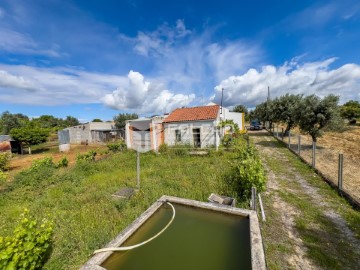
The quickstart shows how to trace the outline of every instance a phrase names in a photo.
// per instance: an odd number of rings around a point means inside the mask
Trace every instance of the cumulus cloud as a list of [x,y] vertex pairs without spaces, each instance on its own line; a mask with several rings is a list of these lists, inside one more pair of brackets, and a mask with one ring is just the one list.
[[129,110],[141,113],[149,113],[160,112],[158,113],[169,112],[175,108],[185,106],[192,102],[195,98],[195,94],[180,94],[174,93],[164,88],[162,84],[146,81],[145,80],[143,75],[138,72],[130,71],[128,75],[128,81],[127,85],[121,87],[109,94],[105,95],[102,99],[105,105],[120,110]]
[[249,107],[253,107],[257,104],[266,100],[267,96],[267,88],[270,87],[271,93],[271,97],[275,97],[283,95],[287,93],[308,95],[315,94],[321,97],[331,94],[340,95],[340,103],[351,99],[360,100],[360,66],[356,64],[347,64],[335,69],[330,69],[330,66],[337,58],[331,58],[323,61],[300,64],[297,59],[284,63],[281,67],[276,67],[271,65],[265,66],[259,71],[255,69],[250,69],[242,75],[236,76],[230,76],[215,87],[215,94],[212,99],[216,102],[220,102],[222,89],[224,89],[223,94],[223,104],[226,106],[233,106],[237,104],[243,104]]

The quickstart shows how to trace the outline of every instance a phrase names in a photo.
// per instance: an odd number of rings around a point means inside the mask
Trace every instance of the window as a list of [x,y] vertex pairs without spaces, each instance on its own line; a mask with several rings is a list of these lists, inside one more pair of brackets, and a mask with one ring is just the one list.
[[180,130],[175,130],[175,142],[181,142],[181,134]]

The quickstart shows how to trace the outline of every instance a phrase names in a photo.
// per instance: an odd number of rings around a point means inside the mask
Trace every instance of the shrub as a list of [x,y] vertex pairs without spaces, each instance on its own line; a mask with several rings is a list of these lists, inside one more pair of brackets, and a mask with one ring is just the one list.
[[65,157],[62,157],[59,161],[57,165],[57,168],[66,167],[67,167],[69,162],[67,158],[68,157],[63,156]]
[[158,151],[161,153],[167,153],[169,148],[168,149],[168,145],[164,143],[160,145]]
[[77,163],[84,162],[82,161],[90,162],[88,161],[92,162],[95,161],[96,151],[92,150],[88,151],[87,153],[83,154],[77,154],[76,159]]
[[0,268],[9,270],[16,269],[38,269],[42,267],[46,259],[51,247],[51,240],[53,229],[53,222],[46,218],[39,222],[35,220],[29,215],[29,211],[25,209],[21,216],[18,226],[15,228],[13,236],[4,237],[0,237]]
[[8,174],[0,170],[0,185],[4,184],[7,180],[8,175],[6,175]]
[[107,144],[108,149],[113,152],[117,152],[122,151],[126,149],[126,144],[124,140],[120,140],[120,141],[113,143],[111,143]]
[[234,195],[240,200],[245,200],[250,198],[251,192],[251,187],[256,187],[258,192],[261,192],[265,190],[265,175],[263,167],[259,156],[256,150],[252,147],[249,148],[243,147],[237,149],[237,157],[232,163],[230,172],[226,176],[225,181],[227,190]]
[[0,171],[4,171],[8,169],[8,167],[11,157],[11,153],[7,152],[2,152],[4,153],[0,153]]
[[231,134],[227,134],[222,138],[222,142],[221,142],[224,147],[228,148],[234,145],[234,138]]
[[55,167],[55,165],[52,159],[52,157],[46,157],[41,159],[33,161],[31,167],[27,170],[32,171],[37,171],[42,168],[47,167]]
[[191,148],[192,148],[191,145],[187,144],[177,144],[170,148],[172,153],[177,156],[184,156],[188,155]]

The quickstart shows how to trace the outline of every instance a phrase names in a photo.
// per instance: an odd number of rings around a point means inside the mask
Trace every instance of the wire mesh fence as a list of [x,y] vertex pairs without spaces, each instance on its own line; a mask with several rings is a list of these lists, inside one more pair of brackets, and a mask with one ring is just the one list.
[[[271,131],[272,135],[285,143],[289,149],[290,149],[311,165],[321,172],[324,176],[336,186],[351,196],[359,205],[360,201],[360,160],[357,156],[346,151],[346,147],[339,143],[338,147],[333,147],[329,146],[329,142],[323,138],[319,138],[314,146],[311,136],[302,135],[297,132],[292,131],[288,134],[284,133],[284,128],[276,125]],[[342,154],[342,162],[339,162],[340,154]]]

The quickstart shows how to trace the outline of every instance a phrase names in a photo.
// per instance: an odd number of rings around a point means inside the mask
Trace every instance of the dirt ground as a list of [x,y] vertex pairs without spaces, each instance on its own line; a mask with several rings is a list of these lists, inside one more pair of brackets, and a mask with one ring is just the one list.
[[[341,132],[326,132],[323,136],[319,138],[316,144],[316,168],[318,169],[332,181],[336,184],[338,183],[338,166],[339,154],[342,153],[344,157],[343,178],[343,189],[353,196],[356,200],[360,202],[360,126],[351,126],[347,131]],[[301,149],[300,153],[302,157],[310,163],[312,162],[312,140],[310,136],[305,135],[301,135]],[[295,129],[291,137],[291,147],[294,151],[298,151],[298,135],[300,135],[299,130]],[[285,137],[283,141],[288,142],[288,137]]]
[[[266,222],[262,221],[262,233],[268,265],[268,269],[355,269],[360,255],[360,242],[355,233],[348,225],[347,221],[340,215],[348,206],[341,205],[343,209],[338,208],[340,198],[336,193],[328,191],[328,185],[315,176],[310,170],[294,166],[293,156],[285,153],[289,150],[280,146],[265,130],[249,133],[260,153],[267,173],[267,191],[263,194],[264,206],[267,217]],[[343,254],[337,254],[339,248],[349,249]],[[329,263],[330,259],[335,261]]]
[[97,153],[96,159],[99,159],[107,148],[105,145],[71,145],[70,151],[62,153],[58,151],[58,145],[51,145],[49,150],[39,153],[31,154],[17,155],[13,156],[10,162],[9,171],[8,171],[10,176],[14,176],[18,172],[31,166],[32,162],[35,160],[41,159],[45,157],[52,157],[54,162],[58,162],[61,158],[65,156],[69,161],[69,165],[75,164],[76,160],[76,155],[80,153],[84,153],[91,150],[95,150]]

